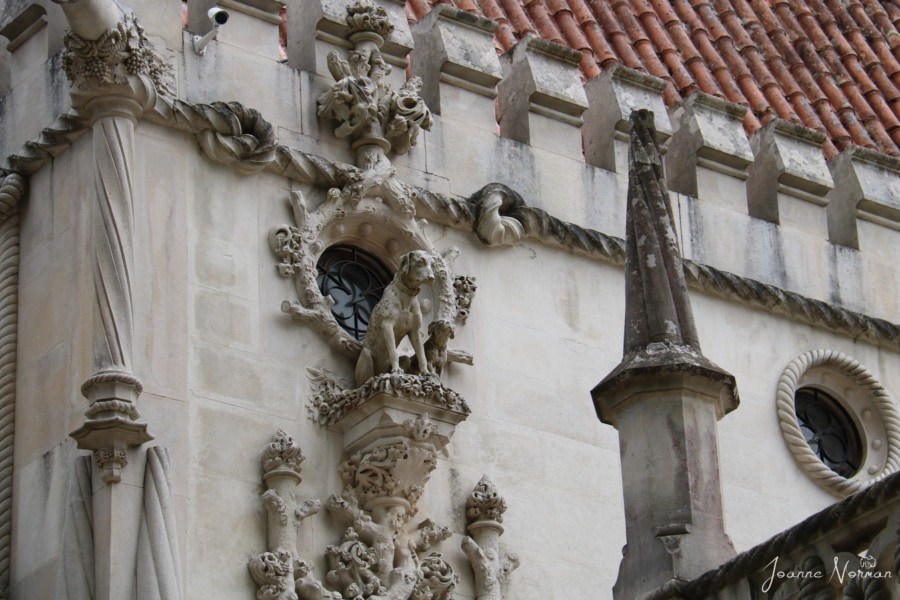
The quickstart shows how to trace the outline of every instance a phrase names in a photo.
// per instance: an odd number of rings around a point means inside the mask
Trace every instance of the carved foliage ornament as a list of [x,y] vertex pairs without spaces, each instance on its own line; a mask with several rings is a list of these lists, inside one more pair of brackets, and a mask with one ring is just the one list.
[[64,39],[65,49],[62,56],[62,66],[70,82],[76,86],[104,85],[125,83],[130,76],[145,76],[151,80],[159,92],[174,96],[172,71],[170,66],[156,53],[146,36],[142,28],[133,15],[126,15],[116,28],[106,32],[96,40],[85,40],[71,30],[67,32]]
[[384,152],[392,150],[398,154],[405,154],[416,144],[419,129],[430,130],[432,123],[431,113],[419,95],[422,83],[420,78],[409,79],[398,91],[391,90],[385,78],[391,71],[378,49],[393,30],[384,9],[367,0],[363,0],[348,8],[347,22],[351,32],[350,39],[355,46],[344,60],[337,51],[328,55],[328,67],[336,83],[319,98],[318,115],[336,121],[335,135],[340,138],[350,137],[354,144],[354,149],[362,149],[359,168],[372,168],[382,161]]

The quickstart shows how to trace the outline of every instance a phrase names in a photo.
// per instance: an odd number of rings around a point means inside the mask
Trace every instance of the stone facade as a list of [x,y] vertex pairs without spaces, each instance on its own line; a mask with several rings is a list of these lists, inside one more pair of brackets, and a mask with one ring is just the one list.
[[[185,31],[177,0],[39,2],[8,1],[0,28],[0,225],[0,598],[29,599],[451,598],[484,600],[612,597],[626,536],[622,468],[619,431],[597,420],[589,391],[622,361],[630,113],[650,108],[669,179],[673,224],[683,259],[683,277],[704,355],[738,381],[741,405],[716,423],[722,520],[730,543],[739,554],[897,469],[900,439],[895,397],[900,386],[900,213],[899,160],[856,147],[826,162],[820,133],[776,120],[748,138],[740,126],[744,108],[700,93],[666,112],[661,81],[619,66],[582,85],[574,51],[530,37],[498,59],[491,36],[496,24],[445,5],[411,27],[398,0],[290,0],[285,60],[279,54],[280,1],[221,0],[229,17],[200,54],[192,41],[209,30],[208,2],[191,2]],[[395,274],[412,253],[428,256],[434,280],[413,294],[422,320],[398,352],[410,362],[355,380],[364,343],[341,328],[315,278],[321,253],[336,246],[358,247]],[[816,475],[790,427],[790,387],[806,383],[848,396],[869,453],[863,476],[841,481]],[[881,562],[897,546],[895,537],[878,541]],[[628,436],[648,434],[631,423]]]

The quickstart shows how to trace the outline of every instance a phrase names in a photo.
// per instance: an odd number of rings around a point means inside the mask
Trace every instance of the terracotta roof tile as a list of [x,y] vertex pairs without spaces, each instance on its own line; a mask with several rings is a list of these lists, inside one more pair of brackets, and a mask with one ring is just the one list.
[[617,63],[661,78],[668,82],[663,97],[669,107],[698,90],[749,107],[744,125],[749,134],[776,116],[827,133],[824,151],[828,158],[851,146],[865,146],[896,157],[900,152],[900,0],[407,0],[407,16],[412,20],[421,19],[431,5],[443,2],[488,17],[499,24],[495,39],[498,51],[504,52],[529,33],[582,51],[581,69],[586,80]]

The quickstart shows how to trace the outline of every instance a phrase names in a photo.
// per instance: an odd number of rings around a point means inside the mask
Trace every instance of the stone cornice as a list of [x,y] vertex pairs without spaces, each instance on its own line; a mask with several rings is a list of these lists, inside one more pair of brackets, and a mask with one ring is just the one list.
[[[273,127],[254,110],[237,103],[192,104],[178,100],[161,99],[155,109],[144,114],[145,119],[158,124],[194,134],[207,157],[247,174],[264,170],[315,186],[339,188],[358,176],[358,170],[351,165],[339,163],[277,143]],[[455,229],[471,230],[487,245],[502,245],[528,239],[618,266],[624,266],[624,242],[619,238],[563,221],[538,208],[528,206],[517,192],[501,184],[489,184],[468,198],[453,197],[421,189],[413,189],[418,216]],[[755,280],[691,261],[684,260],[685,276],[689,287],[708,294],[786,317],[792,320],[900,351],[900,325],[853,311]],[[6,157],[0,175],[16,172],[26,175],[36,172],[75,141],[88,127],[79,114],[66,114],[42,132],[37,140],[26,143],[21,151]]]

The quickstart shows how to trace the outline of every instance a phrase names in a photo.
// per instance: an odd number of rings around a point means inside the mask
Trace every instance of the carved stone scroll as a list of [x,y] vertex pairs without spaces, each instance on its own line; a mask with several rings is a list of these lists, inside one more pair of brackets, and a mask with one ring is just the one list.
[[462,540],[462,548],[472,565],[475,576],[476,600],[503,600],[503,587],[509,576],[519,565],[518,555],[503,553],[499,546],[499,538],[504,530],[501,524],[507,507],[506,502],[485,474],[476,486],[466,502],[467,531],[469,535]]

